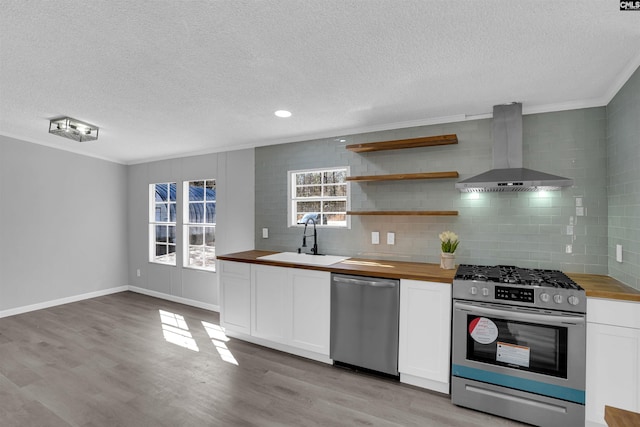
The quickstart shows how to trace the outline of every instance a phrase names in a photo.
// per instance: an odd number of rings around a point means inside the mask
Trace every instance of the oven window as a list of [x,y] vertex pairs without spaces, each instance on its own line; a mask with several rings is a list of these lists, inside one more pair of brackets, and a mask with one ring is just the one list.
[[[467,315],[467,359],[497,365],[564,378],[567,378],[567,328],[563,327],[542,325],[494,318],[481,318],[475,315]],[[472,333],[476,328],[484,326],[492,334],[498,336],[488,339],[479,339],[477,334]]]

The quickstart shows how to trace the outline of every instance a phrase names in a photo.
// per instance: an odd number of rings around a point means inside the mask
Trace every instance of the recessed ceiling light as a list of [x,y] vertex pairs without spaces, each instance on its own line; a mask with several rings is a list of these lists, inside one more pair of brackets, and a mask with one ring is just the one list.
[[279,110],[274,113],[277,117],[286,118],[291,117],[292,113],[290,111],[284,110]]

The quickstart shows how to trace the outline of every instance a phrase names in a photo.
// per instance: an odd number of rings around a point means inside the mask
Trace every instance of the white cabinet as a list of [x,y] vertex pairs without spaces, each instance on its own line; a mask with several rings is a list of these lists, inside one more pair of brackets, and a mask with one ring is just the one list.
[[278,267],[256,265],[252,265],[251,298],[251,335],[278,343],[286,343],[288,339],[287,332],[291,309],[288,299],[289,287],[287,269]]
[[217,269],[218,273],[220,296],[220,322],[223,327],[228,330],[246,334],[250,334],[250,317],[251,273],[250,264],[228,261],[219,261]]
[[297,269],[287,269],[289,273],[289,282],[291,286],[290,298],[291,317],[290,344],[298,348],[303,349],[328,356],[330,340],[330,274],[325,272]]
[[606,426],[604,419],[604,406],[608,405],[640,413],[640,303],[590,298],[587,303],[587,341],[586,364],[586,426]]
[[330,325],[330,276],[329,272],[224,261],[220,261],[218,266],[221,297],[221,324],[229,335],[262,345],[301,356],[329,363]]
[[450,372],[451,301],[451,283],[426,282],[401,279],[400,300],[399,363],[400,381],[405,383],[449,394]]

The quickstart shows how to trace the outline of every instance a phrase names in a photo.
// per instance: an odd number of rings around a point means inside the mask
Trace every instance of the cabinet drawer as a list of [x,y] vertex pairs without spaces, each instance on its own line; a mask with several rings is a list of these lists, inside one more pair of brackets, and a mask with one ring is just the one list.
[[587,298],[587,321],[591,323],[607,324],[637,329],[640,329],[640,303],[636,302],[614,300],[594,298]]
[[239,277],[249,279],[251,275],[251,270],[250,268],[251,264],[247,263],[243,263],[231,261],[222,261],[220,263],[219,270],[221,274],[238,276]]

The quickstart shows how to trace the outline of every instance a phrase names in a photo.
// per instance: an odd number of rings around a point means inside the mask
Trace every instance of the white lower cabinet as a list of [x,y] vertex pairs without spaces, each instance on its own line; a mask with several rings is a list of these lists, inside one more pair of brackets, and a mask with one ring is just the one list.
[[450,389],[450,347],[451,325],[451,283],[427,282],[401,279],[400,300],[399,363],[400,381],[417,386],[448,394]]
[[[262,345],[301,356],[329,363],[330,325],[330,276],[329,272],[224,261],[220,261],[221,323],[229,335]],[[238,269],[236,264],[247,268]]]
[[279,267],[252,265],[251,270],[252,274],[251,289],[251,335],[260,338],[279,343],[286,344],[288,340],[287,323],[291,316],[291,309],[288,299],[290,288],[288,281],[288,269]]
[[608,405],[640,413],[640,303],[591,298],[587,302],[587,340],[586,363],[586,426],[606,426],[604,419],[604,406]]
[[220,320],[221,326],[227,330],[245,334],[250,334],[251,326],[250,306],[251,288],[251,273],[250,264],[238,262],[226,261],[218,261],[218,265],[217,269],[219,282],[220,298]]

